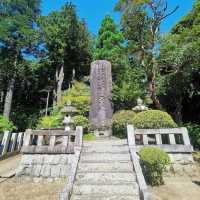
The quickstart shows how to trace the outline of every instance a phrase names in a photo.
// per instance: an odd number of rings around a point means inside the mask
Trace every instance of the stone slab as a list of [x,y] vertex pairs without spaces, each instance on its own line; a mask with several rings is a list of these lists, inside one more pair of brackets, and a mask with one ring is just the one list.
[[80,185],[76,185],[76,182],[74,186],[73,194],[84,195],[88,195],[90,194],[99,196],[102,195],[102,196],[107,195],[138,195],[139,193],[138,185],[136,183],[131,185],[122,185],[122,184],[118,186],[112,185],[86,185],[88,184]]
[[139,195],[113,195],[107,196],[109,195],[105,196],[107,195],[103,196],[91,195],[90,196],[86,195],[72,195],[71,200],[140,200]]
[[82,173],[78,172],[78,173],[76,176],[76,184],[91,184],[89,185],[96,184],[109,184],[116,185],[127,184],[131,185],[135,183],[136,181],[136,177],[133,173],[120,173],[116,172],[112,173],[111,172],[105,173],[107,172],[101,173],[102,172],[98,173],[97,172],[89,173]]
[[87,172],[106,172],[104,171],[111,172],[131,172],[133,171],[133,167],[131,162],[129,161],[125,161],[123,162],[119,162],[103,163],[79,163],[78,171],[82,173]]
[[81,161],[86,161],[88,162],[93,161],[97,162],[100,161],[98,162],[105,161],[129,161],[130,159],[130,155],[128,154],[120,154],[104,153],[100,153],[102,154],[96,153],[89,153],[81,157]]

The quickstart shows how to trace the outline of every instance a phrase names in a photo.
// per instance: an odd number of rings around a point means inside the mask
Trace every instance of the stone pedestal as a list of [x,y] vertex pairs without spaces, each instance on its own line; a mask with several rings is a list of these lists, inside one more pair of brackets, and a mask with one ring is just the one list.
[[108,129],[106,130],[96,130],[95,129],[94,134],[96,138],[105,137],[111,137],[112,135],[112,129]]

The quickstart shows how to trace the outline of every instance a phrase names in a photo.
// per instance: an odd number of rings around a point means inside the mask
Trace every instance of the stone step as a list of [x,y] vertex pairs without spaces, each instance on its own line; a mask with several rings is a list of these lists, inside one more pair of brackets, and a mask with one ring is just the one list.
[[130,155],[128,154],[119,154],[115,153],[117,154],[107,153],[89,153],[81,155],[80,163],[81,162],[102,162],[102,161],[104,162],[109,161],[107,162],[112,161],[130,161]]
[[75,183],[73,189],[73,194],[80,195],[87,195],[102,196],[102,197],[106,195],[110,196],[111,195],[124,195],[131,196],[131,195],[135,196],[139,195],[139,191],[137,183],[133,183],[128,185],[105,185],[107,184],[102,185],[98,185],[92,184],[93,185],[83,184],[79,185]]
[[114,172],[133,172],[133,166],[131,161],[125,161],[123,162],[117,162],[101,163],[81,163],[80,161],[78,168],[78,172],[101,172],[105,171]]
[[118,195],[120,196],[116,195],[105,196],[99,195],[101,196],[87,195],[71,195],[73,196],[69,199],[72,200],[137,200],[141,199],[139,197],[139,195]]
[[102,184],[114,184],[112,185],[130,184],[130,185],[136,182],[136,177],[134,173],[109,173],[82,173],[78,172],[78,173],[76,176],[76,184],[88,184],[92,185],[94,184],[98,185]]
[[127,145],[127,140],[125,139],[123,140],[118,139],[114,140],[103,140],[89,141],[90,142],[84,141],[83,145],[84,147],[91,146],[95,147],[96,146],[104,146],[102,145],[108,146],[123,145]]
[[111,146],[108,146],[104,145],[106,146],[99,146],[95,147],[95,146],[88,147],[84,147],[82,151],[82,153],[119,153],[123,152],[125,153],[129,153],[129,149],[127,145],[122,146],[124,145]]

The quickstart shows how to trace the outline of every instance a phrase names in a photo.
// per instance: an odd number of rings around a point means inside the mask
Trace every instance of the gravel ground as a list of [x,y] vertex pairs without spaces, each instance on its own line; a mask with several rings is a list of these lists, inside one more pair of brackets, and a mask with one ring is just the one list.
[[151,192],[153,193],[153,200],[200,200],[200,175],[195,177],[183,176],[179,176],[169,177],[165,178],[165,185],[158,187],[151,188]]
[[[6,179],[0,179],[0,198],[2,200],[56,200],[58,199],[58,195],[63,189],[66,182],[66,180],[61,179],[52,181],[54,180],[50,179],[48,180],[46,179],[42,179],[44,180],[39,179],[35,179],[25,178],[26,177],[20,178],[15,177],[5,180]],[[3,181],[2,183],[1,180]]]
[[21,155],[19,154],[20,155],[13,156],[4,160],[0,161],[0,176],[3,176],[8,173],[12,171],[15,171],[19,165],[21,159]]

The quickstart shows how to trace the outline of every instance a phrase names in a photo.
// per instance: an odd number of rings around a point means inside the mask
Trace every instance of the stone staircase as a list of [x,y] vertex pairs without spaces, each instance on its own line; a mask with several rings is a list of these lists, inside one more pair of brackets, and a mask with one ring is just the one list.
[[75,181],[71,198],[71,200],[139,200],[139,189],[138,185],[136,181],[136,177],[130,157],[129,149],[126,140],[111,139],[109,140],[104,139],[91,142],[85,142],[84,144],[79,163]]

